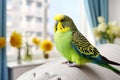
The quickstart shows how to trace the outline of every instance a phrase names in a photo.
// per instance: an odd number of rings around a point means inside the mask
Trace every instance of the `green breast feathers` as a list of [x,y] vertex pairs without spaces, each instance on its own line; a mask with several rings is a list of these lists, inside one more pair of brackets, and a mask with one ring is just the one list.
[[72,36],[72,32],[70,31],[66,32],[62,33],[64,32],[56,32],[54,36],[55,44],[57,49],[62,55],[63,56],[69,60],[69,61],[74,62],[79,65],[86,64],[84,63],[89,62],[89,60],[83,57],[76,53],[76,52],[73,48],[71,44]]

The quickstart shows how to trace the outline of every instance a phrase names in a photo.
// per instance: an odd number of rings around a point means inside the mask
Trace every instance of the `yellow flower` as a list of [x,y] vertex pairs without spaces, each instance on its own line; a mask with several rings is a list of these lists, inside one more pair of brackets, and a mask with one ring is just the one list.
[[41,44],[40,47],[42,50],[46,52],[47,51],[51,51],[53,47],[53,46],[52,42],[48,40],[44,40]]
[[21,48],[22,44],[22,35],[21,34],[16,32],[17,31],[14,31],[11,36],[10,41],[11,46],[19,48]]
[[1,37],[0,38],[0,48],[3,48],[5,46],[6,42],[5,38]]
[[35,45],[39,46],[41,41],[40,40],[39,38],[35,37],[32,39],[32,41]]

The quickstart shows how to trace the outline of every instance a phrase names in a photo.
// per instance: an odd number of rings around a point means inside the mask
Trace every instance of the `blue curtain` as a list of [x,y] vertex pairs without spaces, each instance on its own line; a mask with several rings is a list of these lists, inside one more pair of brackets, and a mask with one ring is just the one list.
[[[6,53],[6,48],[2,48],[1,50],[0,48],[0,80],[8,80],[8,73],[7,66]],[[5,37],[6,35],[6,0],[0,0],[0,36]]]
[[[108,23],[108,0],[84,0],[86,11],[89,22],[92,30],[94,30],[92,29],[98,25],[98,21],[97,20],[98,16],[103,16],[105,20],[106,23]],[[101,43],[105,43],[105,40],[102,39],[100,42]]]

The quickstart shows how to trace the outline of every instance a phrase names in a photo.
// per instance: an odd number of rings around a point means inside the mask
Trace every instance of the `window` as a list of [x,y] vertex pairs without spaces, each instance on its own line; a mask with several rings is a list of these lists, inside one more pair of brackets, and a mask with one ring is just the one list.
[[[94,40],[93,40],[91,31],[89,27],[89,24],[87,20],[87,16],[85,14],[84,5],[83,5],[84,3],[80,1],[84,1],[82,0],[69,0],[69,2],[68,4],[68,0],[48,0],[49,2],[48,14],[48,18],[49,20],[47,24],[48,24],[47,31],[48,29],[48,35],[52,36],[53,39],[53,35],[54,31],[53,29],[54,25],[54,22],[53,17],[57,14],[65,14],[71,17],[79,30],[88,38],[89,38],[90,42],[93,42],[94,44]],[[22,14],[19,14],[18,13],[14,11],[14,14],[17,14],[19,15],[17,15],[19,20],[13,19],[19,22],[15,23],[13,24],[15,25],[12,25],[11,29],[7,27],[7,36],[8,46],[7,50],[8,60],[12,59],[15,60],[17,54],[16,53],[17,51],[13,48],[10,46],[9,41],[10,36],[13,31],[15,30],[21,33],[21,35],[22,33],[25,40],[26,38],[29,40],[32,38],[30,37],[36,36],[41,37],[43,31],[42,30],[41,24],[42,26],[43,22],[43,20],[42,22],[44,16],[42,15],[44,14],[40,14],[41,17],[35,17],[39,15],[37,14],[32,14],[28,15],[24,12],[19,12]],[[44,3],[40,2],[36,2],[36,0],[26,0],[26,4],[29,6],[33,4],[31,3],[36,3],[36,6],[38,7],[42,7],[40,8],[45,7],[41,5]],[[41,52],[39,52],[41,51],[35,48],[31,49],[32,51],[33,57],[38,58]],[[41,10],[42,12],[42,9],[41,9],[34,7],[29,7],[31,8],[39,11]],[[11,17],[9,15],[7,22],[11,21]],[[22,1],[22,4],[18,6],[21,7],[22,7],[23,3],[24,4]],[[24,53],[24,49],[22,49],[22,53]],[[15,2],[17,1],[13,0],[16,1],[13,3],[17,4]],[[21,19],[22,21],[22,26],[21,23]],[[17,27],[14,28],[14,26],[17,26]],[[11,16],[15,17],[14,15]],[[35,26],[39,25],[38,26],[38,27]],[[72,4],[74,3],[75,5]],[[25,5],[24,7],[26,7]],[[27,24],[26,22],[27,20]],[[8,11],[9,13],[9,10]],[[27,13],[27,10],[26,11]],[[29,11],[28,12],[29,14]],[[38,23],[40,24],[37,24]],[[26,27],[27,26],[29,27]],[[89,34],[91,35],[88,35]]]
[[[9,7],[14,7],[14,5],[15,5],[20,8],[16,8],[18,9],[22,8],[26,9],[24,11],[22,10],[10,9],[12,10],[7,9],[7,20],[6,18],[7,22],[6,21],[7,25],[7,29],[6,27],[7,33],[6,32],[7,36],[6,34],[7,38],[7,48],[6,50],[8,58],[7,60],[9,61],[13,61],[16,60],[17,54],[17,49],[12,47],[10,44],[10,37],[13,31],[16,31],[22,34],[23,38],[24,41],[23,40],[23,42],[28,39],[29,43],[31,39],[34,36],[41,37],[42,31],[41,26],[38,26],[37,29],[35,29],[37,21],[38,22],[41,24],[42,18],[40,17],[33,17],[35,16],[39,16],[36,14],[25,14],[30,12],[29,11],[28,9],[27,11],[28,6],[31,6],[33,4],[31,3],[36,3],[36,0],[25,0],[25,1],[23,0],[19,1],[19,3],[15,0],[8,0],[9,4],[7,4],[7,6],[8,8],[10,4],[11,6]],[[32,49],[31,50],[33,55],[33,59],[35,54],[35,58],[39,58],[41,56],[37,56],[41,53],[39,49],[34,48]],[[22,56],[24,55],[25,51],[25,50],[23,47],[21,52]],[[41,9],[35,8],[39,11],[41,11]],[[37,52],[33,52],[34,49]],[[26,4],[27,6],[23,6]],[[30,7],[28,8],[32,8],[34,7]],[[17,12],[18,10],[19,12],[19,13]],[[38,5],[40,5],[39,3]],[[18,3],[18,6],[17,5]],[[10,25],[11,24],[13,25]]]
[[32,0],[26,0],[26,2],[27,6],[31,6],[33,2]]
[[26,16],[26,21],[32,21],[32,16]]
[[36,5],[38,8],[42,7],[42,3],[40,2],[36,2]]
[[80,20],[80,27],[81,25],[80,30],[82,33],[90,42],[91,43],[94,45],[95,45],[95,42],[93,34],[92,33],[92,29],[91,31],[90,27],[87,16],[85,9],[84,0],[81,0],[80,5],[80,17],[81,15]]
[[36,22],[40,22],[38,23],[42,22],[42,18],[41,17],[37,17],[36,20]]

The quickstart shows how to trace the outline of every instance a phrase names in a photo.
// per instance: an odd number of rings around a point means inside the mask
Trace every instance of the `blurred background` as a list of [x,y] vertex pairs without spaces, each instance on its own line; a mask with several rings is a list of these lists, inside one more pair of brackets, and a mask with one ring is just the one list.
[[[83,5],[82,6],[80,6],[80,2],[82,4],[83,4],[83,0],[82,3],[79,1],[81,0],[74,0],[76,1],[70,0],[59,0],[61,1],[55,0],[7,0],[7,23],[6,21],[7,29],[7,50],[8,60],[11,61],[15,60],[16,57],[13,57],[17,55],[15,49],[12,47],[10,45],[9,40],[10,42],[10,37],[13,31],[17,31],[17,32],[21,33],[24,38],[24,40],[26,40],[31,43],[31,41],[30,41],[32,37],[38,37],[42,39],[44,38],[51,39],[49,40],[53,41],[53,37],[54,29],[53,30],[54,24],[54,19],[53,19],[56,14],[65,14],[71,17],[75,23],[79,30],[86,34],[86,32],[84,32],[84,26],[83,28],[81,24],[80,26],[80,19],[86,17],[86,15],[84,15],[83,14],[85,14],[84,9],[82,9]],[[36,52],[32,52],[34,57],[37,58],[40,52],[40,51],[37,47],[36,51],[34,47],[33,51],[35,50]],[[86,23],[88,23],[87,19],[86,18]],[[82,18],[82,15],[84,16]],[[92,36],[90,35],[89,35],[90,37]],[[23,52],[22,52],[23,54],[25,53]],[[79,8],[81,7],[81,9]]]
[[[10,42],[10,37],[13,31],[17,31],[17,32],[21,33],[25,41],[27,41],[30,43],[32,42],[30,41],[32,37],[38,37],[42,39],[51,39],[49,40],[53,41],[53,35],[54,31],[53,26],[54,28],[54,22],[53,17],[57,14],[65,14],[71,17],[79,30],[93,45],[96,45],[96,40],[95,37],[94,33],[93,28],[98,26],[99,22],[98,24],[97,18],[100,16],[102,16],[104,18],[107,26],[108,21],[114,21],[115,27],[117,22],[118,25],[120,25],[120,20],[119,16],[120,10],[118,10],[119,4],[119,0],[112,1],[112,0],[107,1],[107,0],[100,2],[104,2],[104,4],[100,4],[99,6],[100,0],[96,1],[97,3],[90,4],[88,5],[87,0],[86,2],[83,0],[7,0],[7,9],[6,20],[7,29],[6,27],[7,35],[7,50],[8,60],[10,61],[14,60],[15,57],[13,57],[17,55],[15,49],[12,47],[10,45],[9,40]],[[33,51],[36,50],[36,52],[32,52],[33,54],[33,56],[38,54],[40,53],[38,49],[34,48]],[[96,11],[92,10],[92,7],[95,7],[96,5]],[[97,33],[98,38],[100,38],[101,33]],[[97,4],[94,6],[90,6],[94,4]],[[91,11],[91,12],[89,11],[90,9]],[[99,42],[99,41],[97,42],[98,44]],[[94,0],[92,1],[95,2]],[[91,15],[92,17],[89,16]],[[106,34],[101,34],[104,35]],[[88,6],[87,8],[87,4]],[[104,40],[103,42],[105,42]],[[119,42],[118,40],[117,42]],[[23,51],[22,53],[24,53]],[[39,56],[35,56],[37,57]],[[103,28],[104,30],[104,27]]]

